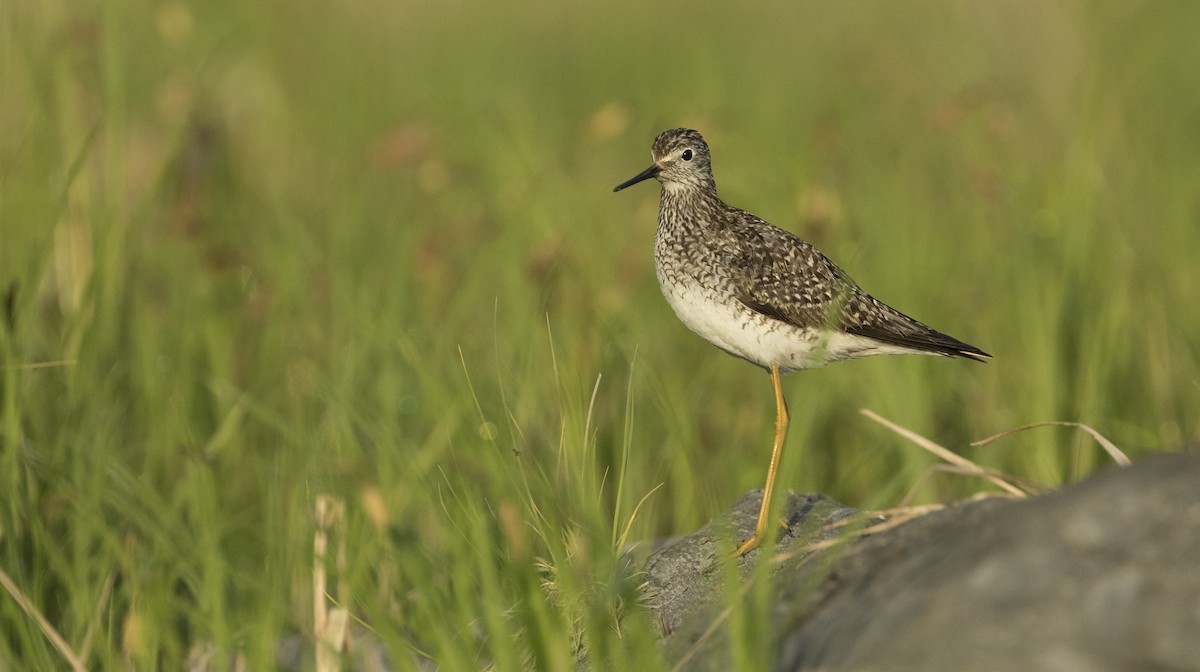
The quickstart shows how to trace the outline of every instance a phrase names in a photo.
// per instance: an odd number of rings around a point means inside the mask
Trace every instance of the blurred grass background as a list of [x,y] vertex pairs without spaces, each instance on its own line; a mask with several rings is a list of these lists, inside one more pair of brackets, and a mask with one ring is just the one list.
[[[92,668],[178,669],[202,647],[220,661],[239,653],[252,669],[272,669],[280,637],[312,634],[313,502],[324,492],[346,501],[345,566],[329,568],[355,615],[403,669],[566,668],[581,645],[600,668],[652,669],[655,631],[614,559],[618,543],[690,531],[762,483],[774,411],[767,376],[686,332],[659,294],[651,262],[657,185],[611,194],[612,186],[648,166],[650,141],[662,129],[686,124],[707,135],[723,197],[817,244],[881,300],[996,355],[988,366],[920,357],[861,360],[787,378],[794,419],[780,487],[827,494],[862,509],[892,506],[920,481],[932,459],[856,412],[863,406],[999,470],[1053,485],[1082,477],[1106,461],[1091,439],[1067,429],[1037,429],[978,450],[966,443],[1017,425],[1049,419],[1087,422],[1131,454],[1178,450],[1200,439],[1200,267],[1200,40],[1200,6],[1184,2],[928,2],[590,3],[182,2],[15,0],[0,7],[0,569]],[[0,597],[0,660],[13,669],[66,669],[67,661],[11,593]],[[985,488],[980,482],[937,474],[918,488],[916,501],[956,499]],[[735,601],[734,621],[761,635],[768,593]],[[762,644],[748,634],[734,657],[748,669],[765,662]]]

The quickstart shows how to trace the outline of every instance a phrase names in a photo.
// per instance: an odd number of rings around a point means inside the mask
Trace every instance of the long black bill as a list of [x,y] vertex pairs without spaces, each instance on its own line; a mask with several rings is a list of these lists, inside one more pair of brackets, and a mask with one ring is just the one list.
[[613,191],[616,192],[632,185],[653,177],[659,173],[661,169],[655,164],[628,180],[614,187]]

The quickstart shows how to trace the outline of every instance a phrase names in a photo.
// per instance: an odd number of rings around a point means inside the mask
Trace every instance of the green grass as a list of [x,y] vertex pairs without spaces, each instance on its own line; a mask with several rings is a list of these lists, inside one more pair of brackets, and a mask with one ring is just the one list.
[[[443,669],[564,669],[583,644],[597,669],[655,669],[655,627],[618,569],[616,543],[690,531],[762,482],[774,410],[766,376],[689,335],[659,296],[650,257],[658,189],[649,184],[614,195],[610,188],[648,165],[650,140],[665,127],[693,124],[711,141],[723,197],[815,242],[876,296],[997,356],[988,366],[930,358],[877,358],[794,375],[785,382],[794,416],[780,487],[823,492],[863,509],[895,505],[931,465],[930,457],[856,413],[863,406],[997,469],[1054,485],[1082,477],[1108,460],[1083,432],[1046,427],[976,450],[966,443],[1029,421],[1068,420],[1090,424],[1135,458],[1200,440],[1200,266],[1200,139],[1199,10],[1190,4],[1054,3],[757,3],[735,10],[715,3],[508,4],[17,2],[0,4],[0,569],[78,654],[90,669],[176,669],[199,641],[270,670],[280,636],[312,633],[313,506],[322,493],[345,501],[344,566],[329,569],[351,612],[407,670],[426,657]],[[0,591],[0,669],[67,669],[29,609]],[[770,591],[731,588],[734,661],[765,666],[761,637]],[[919,502],[965,497],[985,484],[940,474],[917,491]]]

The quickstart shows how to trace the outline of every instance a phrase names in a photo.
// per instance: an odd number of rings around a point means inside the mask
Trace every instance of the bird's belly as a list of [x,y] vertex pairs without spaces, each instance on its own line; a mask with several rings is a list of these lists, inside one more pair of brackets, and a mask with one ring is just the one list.
[[695,283],[677,282],[662,283],[663,293],[679,319],[692,331],[728,353],[764,367],[775,365],[786,371],[819,367],[830,361],[828,344],[822,342],[821,334],[816,330],[806,330],[755,312],[729,295],[721,296]]

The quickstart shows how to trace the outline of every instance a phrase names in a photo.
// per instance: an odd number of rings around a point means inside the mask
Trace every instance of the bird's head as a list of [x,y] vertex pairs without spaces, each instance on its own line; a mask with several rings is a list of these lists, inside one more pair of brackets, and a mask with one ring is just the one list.
[[639,174],[615,187],[613,191],[617,191],[652,177],[658,180],[666,190],[715,188],[708,145],[698,131],[689,129],[677,128],[663,132],[655,139],[652,149],[653,164]]

